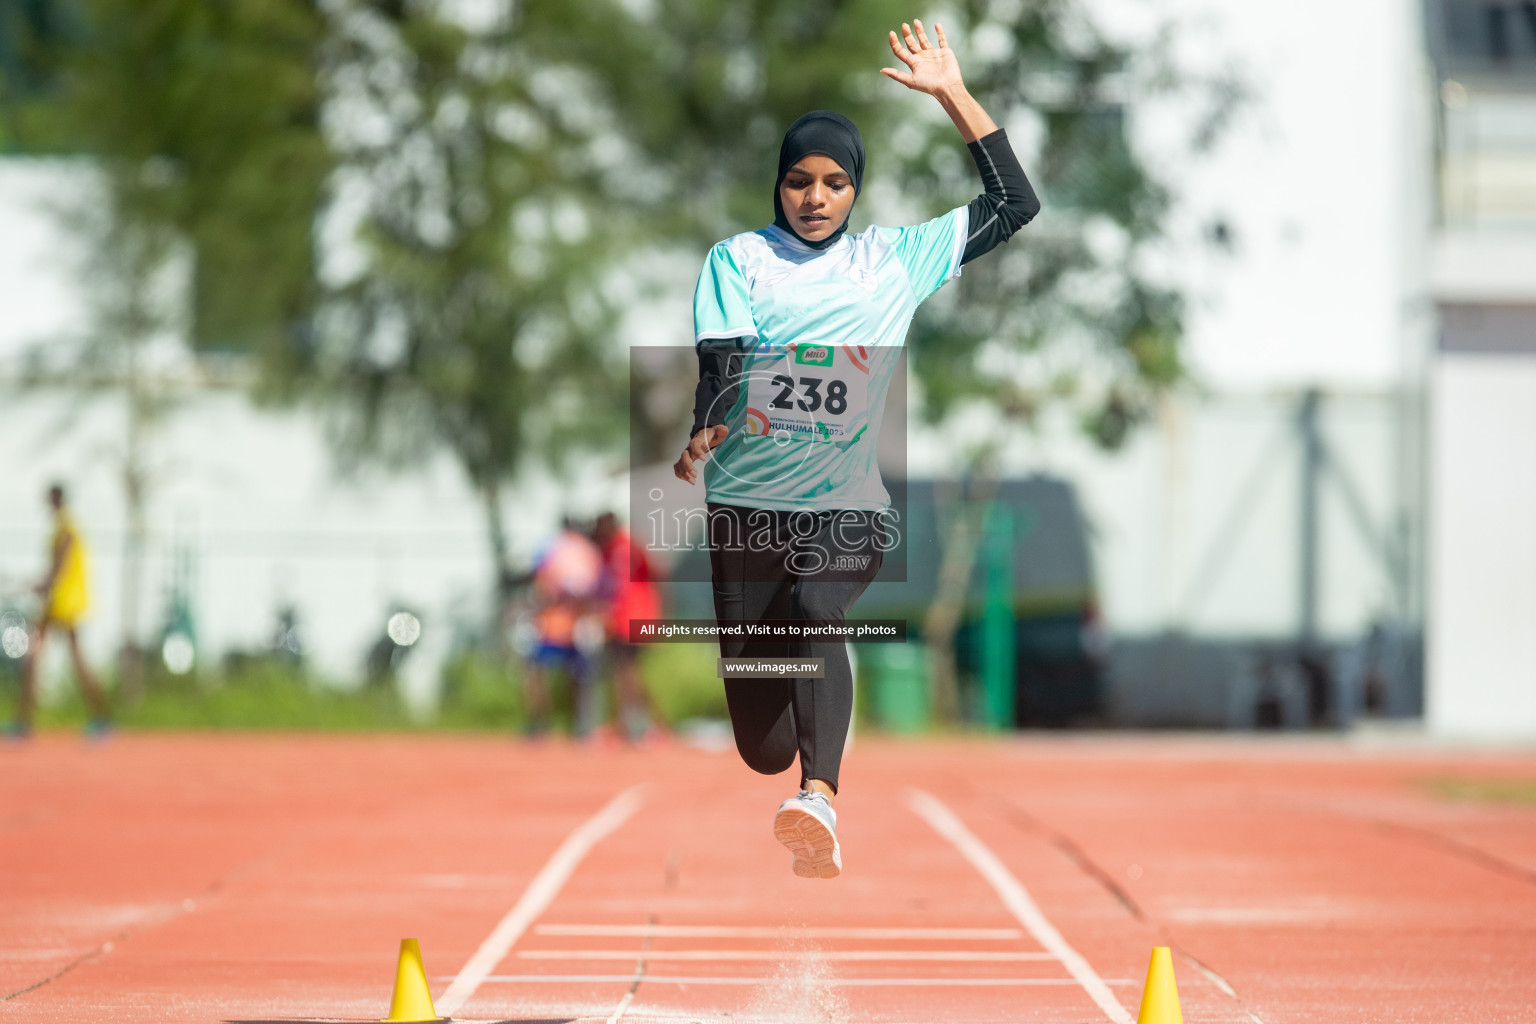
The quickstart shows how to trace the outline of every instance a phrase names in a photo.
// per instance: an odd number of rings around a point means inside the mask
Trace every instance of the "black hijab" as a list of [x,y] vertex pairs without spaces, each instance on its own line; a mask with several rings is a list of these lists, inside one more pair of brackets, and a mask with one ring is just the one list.
[[773,198],[776,225],[810,248],[822,250],[834,244],[846,231],[848,219],[826,238],[819,241],[809,241],[798,235],[791,226],[781,204],[779,189],[788,170],[803,157],[812,154],[820,154],[829,157],[851,176],[856,198],[861,189],[865,163],[865,151],[859,131],[853,123],[841,115],[831,111],[819,110],[807,113],[796,120],[787,131],[781,145]]

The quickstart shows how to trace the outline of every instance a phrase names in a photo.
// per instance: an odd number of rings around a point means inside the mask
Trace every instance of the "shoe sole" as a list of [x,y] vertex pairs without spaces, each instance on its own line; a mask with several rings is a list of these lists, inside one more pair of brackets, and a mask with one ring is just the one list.
[[840,853],[835,835],[822,821],[813,814],[799,808],[791,807],[779,810],[774,821],[774,837],[794,855],[793,870],[796,876],[814,878],[836,878],[841,872]]

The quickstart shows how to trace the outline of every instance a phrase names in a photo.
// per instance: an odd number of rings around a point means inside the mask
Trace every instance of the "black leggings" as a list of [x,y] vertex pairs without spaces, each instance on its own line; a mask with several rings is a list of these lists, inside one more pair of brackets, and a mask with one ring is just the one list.
[[[708,507],[715,614],[721,624],[795,619],[839,623],[879,571],[885,538],[879,513],[848,510],[829,512],[787,512],[710,503]],[[853,706],[853,682],[845,643],[721,638],[721,657],[795,657],[824,659],[824,678],[724,680],[737,749],[748,766],[763,774],[783,773],[800,755],[802,788],[809,779],[821,779],[837,791],[839,770]]]

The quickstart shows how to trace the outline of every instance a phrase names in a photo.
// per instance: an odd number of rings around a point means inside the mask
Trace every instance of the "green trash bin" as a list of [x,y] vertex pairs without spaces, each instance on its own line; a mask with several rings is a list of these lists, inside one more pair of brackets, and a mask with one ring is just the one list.
[[873,718],[883,728],[894,733],[919,733],[930,726],[931,718],[926,649],[920,643],[910,642],[897,644],[873,644],[860,647],[860,662],[868,668],[867,680]]

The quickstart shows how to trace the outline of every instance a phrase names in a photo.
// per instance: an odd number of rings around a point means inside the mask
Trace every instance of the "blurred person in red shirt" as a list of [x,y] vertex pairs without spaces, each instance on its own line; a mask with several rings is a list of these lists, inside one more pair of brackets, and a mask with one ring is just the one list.
[[628,531],[620,525],[614,512],[605,512],[596,519],[593,536],[603,560],[603,579],[601,592],[605,605],[606,647],[613,674],[615,703],[615,722],[624,736],[633,742],[644,738],[649,728],[661,726],[662,720],[644,687],[639,673],[638,662],[641,646],[630,641],[630,620],[657,619],[660,615],[660,601],[653,568],[642,547],[634,544]]

